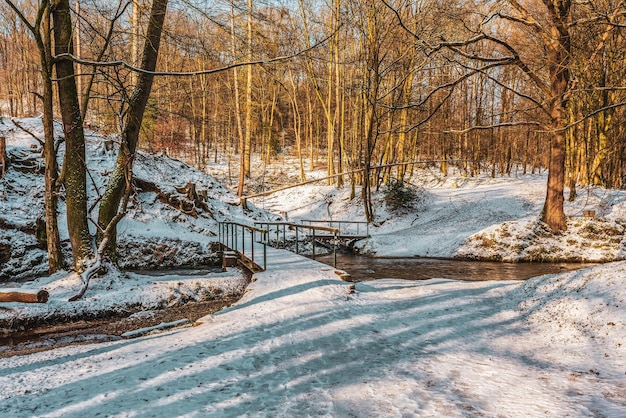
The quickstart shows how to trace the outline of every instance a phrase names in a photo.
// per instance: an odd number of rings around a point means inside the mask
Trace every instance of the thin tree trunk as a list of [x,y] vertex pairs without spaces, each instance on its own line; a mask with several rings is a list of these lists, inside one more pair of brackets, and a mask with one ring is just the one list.
[[[235,116],[237,127],[239,149],[240,157],[240,164],[238,188],[237,192],[238,196],[243,196],[245,181],[244,156],[245,140],[241,117],[241,109],[239,91],[238,71],[236,67],[233,70],[234,105],[235,103]],[[231,0],[231,53],[232,59],[235,60],[236,54],[235,18],[234,11],[234,2]],[[230,178],[230,156],[229,158],[229,180]]]
[[[60,59],[55,63],[58,82],[58,93],[65,137],[66,152],[65,161],[65,178],[66,200],[68,230],[71,244],[75,270],[79,271],[83,270],[85,262],[92,252],[91,241],[87,219],[88,213],[87,206],[85,141],[73,63],[70,59]],[[73,33],[73,28],[71,20],[69,0],[58,0],[54,5],[52,12],[54,27],[55,51],[56,55],[73,53],[72,37]]]
[[46,238],[48,258],[48,272],[51,274],[63,268],[63,263],[58,225],[58,201],[56,188],[58,175],[57,157],[54,142],[53,111],[53,89],[51,76],[52,72],[51,57],[51,48],[49,11],[47,9],[44,13],[43,30],[43,37],[39,44],[43,90],[43,117],[44,139],[45,177],[45,204]]
[[[253,67],[248,65],[247,69],[246,92],[246,107],[245,130],[245,140],[244,147],[242,151],[243,155],[243,166],[244,176],[250,177],[251,173],[251,159],[252,137],[252,75]],[[252,17],[253,9],[252,0],[248,0],[247,34],[247,58],[250,63],[252,60]]]

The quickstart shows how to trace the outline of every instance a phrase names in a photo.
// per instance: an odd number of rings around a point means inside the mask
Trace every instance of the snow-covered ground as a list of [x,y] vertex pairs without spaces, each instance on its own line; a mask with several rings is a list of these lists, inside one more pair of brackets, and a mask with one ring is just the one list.
[[[374,198],[376,220],[370,228],[371,239],[359,242],[356,247],[360,252],[377,256],[463,257],[490,260],[520,261],[608,261],[624,259],[626,255],[626,242],[624,235],[626,220],[626,191],[590,188],[580,191],[575,202],[566,202],[565,211],[568,218],[568,231],[556,236],[547,233],[547,228],[537,220],[545,199],[547,175],[541,174],[491,178],[484,176],[469,178],[457,175],[443,176],[437,169],[417,171],[409,181],[417,190],[417,201],[412,210],[393,212],[386,207],[382,190]],[[349,186],[339,190],[333,186],[314,185],[290,189],[253,199],[257,206],[275,213],[285,213],[290,220],[311,219],[365,221],[361,199],[350,199]],[[594,210],[598,216],[594,218],[583,218],[584,210]]]
[[[471,282],[437,279],[422,281],[380,280],[353,284],[339,280],[336,269],[282,250],[270,250],[267,271],[256,274],[242,299],[231,307],[202,319],[198,325],[127,340],[59,348],[41,353],[0,359],[0,416],[120,416],[514,416],[626,416],[626,262],[619,261],[567,273],[537,277],[524,282]],[[625,192],[589,188],[565,208],[573,225],[569,233],[550,238],[536,221],[545,192],[545,175],[496,178],[444,177],[433,171],[422,171],[411,180],[422,196],[415,209],[397,215],[385,209],[382,195],[377,197],[377,217],[371,239],[362,242],[361,251],[380,255],[483,256],[513,255],[512,245],[521,243],[518,254],[566,254],[572,246],[580,259],[622,259]],[[0,316],[25,317],[50,311],[84,309],[104,303],[135,303],[139,300],[169,300],[170,295],[199,294],[214,282],[224,288],[235,286],[240,275],[233,271],[190,279],[172,276],[147,279],[139,275],[97,278],[80,305],[65,300],[81,284],[75,275],[65,272],[24,286],[48,288],[51,300],[45,305],[0,304]],[[362,219],[361,204],[349,198],[349,191],[323,186],[300,188],[253,200],[258,209],[246,213],[235,204],[218,203],[233,197],[208,178],[197,175],[197,182],[217,189],[215,218],[232,216],[245,221],[272,217],[261,210],[284,211],[290,219]],[[186,217],[167,207],[152,204],[153,196],[145,193],[123,228],[126,236],[178,239],[185,242],[206,242],[217,221],[211,216]],[[191,171],[181,165],[141,175],[168,184],[167,177],[177,168],[179,186]],[[595,209],[602,219],[582,219],[582,210]],[[4,213],[19,210],[17,203]],[[26,222],[15,216],[11,223]]]
[[625,262],[620,262],[571,273],[535,278],[525,282],[464,282],[436,279],[420,282],[388,280],[352,284],[340,281],[332,268],[281,250],[270,251],[269,270],[256,275],[245,296],[236,305],[202,319],[200,325],[131,340],[65,348],[0,360],[0,416],[84,417],[89,416],[398,416],[549,416],[626,416],[626,355]]

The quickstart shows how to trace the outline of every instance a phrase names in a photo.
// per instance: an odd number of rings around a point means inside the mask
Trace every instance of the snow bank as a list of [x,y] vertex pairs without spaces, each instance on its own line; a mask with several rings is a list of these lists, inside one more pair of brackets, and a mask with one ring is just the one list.
[[626,220],[605,218],[590,218],[576,217],[567,219],[567,231],[556,234],[552,234],[546,225],[541,222],[536,218],[501,223],[487,228],[469,237],[457,251],[455,256],[471,259],[481,259],[511,262],[526,261],[551,262],[555,261],[604,262],[624,259],[626,255],[626,240],[624,236]]

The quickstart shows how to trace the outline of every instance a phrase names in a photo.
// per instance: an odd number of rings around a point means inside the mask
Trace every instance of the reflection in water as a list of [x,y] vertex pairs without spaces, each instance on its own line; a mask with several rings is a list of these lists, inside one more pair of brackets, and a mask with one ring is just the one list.
[[[507,263],[428,258],[372,258],[347,254],[337,254],[337,268],[345,271],[351,275],[352,281],[364,281],[389,278],[416,280],[422,280],[434,278],[440,278],[473,281],[504,280],[525,280],[532,277],[580,269],[595,264],[571,263]],[[333,255],[315,257],[316,260],[333,266]]]

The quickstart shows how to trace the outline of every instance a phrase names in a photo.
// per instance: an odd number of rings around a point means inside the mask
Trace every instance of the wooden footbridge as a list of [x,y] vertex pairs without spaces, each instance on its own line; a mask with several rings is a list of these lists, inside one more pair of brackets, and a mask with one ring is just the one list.
[[310,242],[312,246],[312,258],[316,256],[316,244],[333,250],[335,265],[337,248],[353,246],[356,241],[369,237],[369,226],[367,222],[361,221],[346,221],[302,220],[301,223],[289,222],[255,222],[253,226],[235,222],[220,222],[218,238],[223,256],[223,267],[230,266],[239,261],[252,271],[264,271],[267,266],[267,246],[289,249],[298,254],[303,243]]

